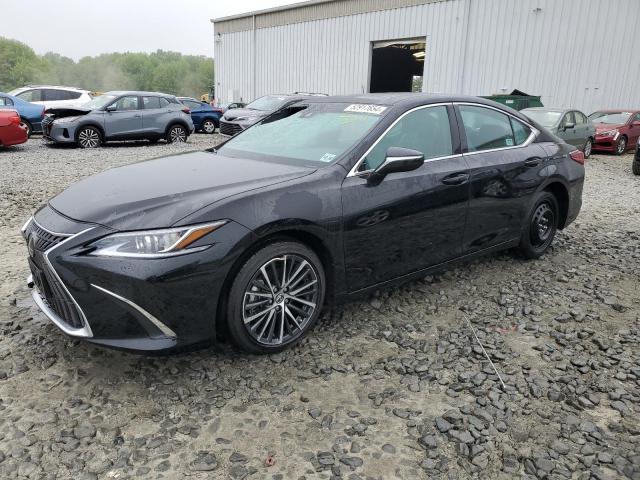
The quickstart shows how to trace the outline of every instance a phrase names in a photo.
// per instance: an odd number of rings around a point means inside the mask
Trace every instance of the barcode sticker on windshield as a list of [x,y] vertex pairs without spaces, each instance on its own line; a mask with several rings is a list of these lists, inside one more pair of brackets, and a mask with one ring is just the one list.
[[366,113],[378,115],[382,114],[386,109],[387,107],[382,106],[378,105],[364,104],[351,104],[343,111],[347,112]]

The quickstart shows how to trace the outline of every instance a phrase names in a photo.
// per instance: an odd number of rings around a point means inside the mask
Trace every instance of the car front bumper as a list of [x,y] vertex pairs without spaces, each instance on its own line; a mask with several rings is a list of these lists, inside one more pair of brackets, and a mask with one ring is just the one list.
[[76,128],[73,123],[61,124],[43,122],[42,131],[43,139],[57,143],[75,143],[75,132]]
[[260,119],[253,120],[240,122],[223,120],[221,119],[219,123],[219,134],[231,137],[236,135],[259,121]]
[[606,137],[600,137],[596,135],[595,142],[593,146],[593,150],[608,152],[616,152],[619,135]]
[[114,232],[101,226],[95,226],[71,233],[59,233],[53,224],[45,225],[38,214],[22,228],[27,241],[31,274],[27,284],[33,288],[32,296],[37,306],[60,330],[71,336],[109,347],[141,351],[169,350],[214,341],[218,301],[227,275],[236,258],[236,245],[251,233],[245,228],[232,221],[212,234],[215,238],[211,247],[194,253],[157,259],[141,259],[117,257],[102,257],[87,255],[87,245],[98,238]]

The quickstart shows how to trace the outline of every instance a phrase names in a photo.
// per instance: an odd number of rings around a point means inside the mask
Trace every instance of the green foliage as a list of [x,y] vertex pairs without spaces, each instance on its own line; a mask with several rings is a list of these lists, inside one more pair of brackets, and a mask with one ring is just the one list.
[[76,62],[69,58],[51,52],[41,56],[36,55],[32,49],[26,45],[16,41],[0,37],[0,91],[7,91],[31,83],[75,86],[94,91],[125,90],[143,90],[158,91],[178,95],[199,97],[202,93],[208,93],[213,81],[214,71],[213,60],[203,56],[183,55],[179,53],[159,50],[154,53],[118,53],[104,54],[94,57],[85,57]]

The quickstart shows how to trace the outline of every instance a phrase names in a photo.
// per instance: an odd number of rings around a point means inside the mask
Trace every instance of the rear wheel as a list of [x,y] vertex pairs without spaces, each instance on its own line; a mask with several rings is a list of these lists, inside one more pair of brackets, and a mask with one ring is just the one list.
[[269,244],[257,252],[242,266],[233,282],[228,298],[227,319],[228,330],[234,343],[244,350],[253,353],[269,353],[281,351],[299,341],[312,327],[316,321],[323,305],[325,290],[325,278],[322,263],[314,252],[302,244],[286,241]]
[[33,130],[31,125],[29,121],[23,118],[21,118],[21,122],[20,125],[27,130],[27,138],[30,138],[31,135]]
[[203,132],[208,134],[212,134],[215,132],[216,126],[214,121],[210,119],[205,119],[202,124],[202,130]]
[[632,171],[634,175],[640,175],[640,159],[634,159],[633,163],[632,164]]
[[167,133],[166,139],[168,143],[181,143],[186,142],[187,138],[187,132],[185,128],[181,125],[172,125],[169,129]]
[[97,128],[91,126],[87,126],[80,129],[77,135],[77,144],[82,148],[95,148],[99,147],[102,142],[101,133]]
[[616,146],[616,153],[617,155],[621,155],[625,153],[627,148],[627,138],[623,136],[621,136],[618,141],[617,145]]
[[557,200],[554,195],[549,192],[545,191],[539,193],[536,197],[533,207],[527,219],[527,223],[523,232],[520,244],[520,249],[525,257],[532,259],[540,258],[550,247],[557,231],[559,220],[559,209]]
[[593,140],[590,138],[588,138],[584,146],[583,150],[585,158],[589,158],[592,152],[593,146]]

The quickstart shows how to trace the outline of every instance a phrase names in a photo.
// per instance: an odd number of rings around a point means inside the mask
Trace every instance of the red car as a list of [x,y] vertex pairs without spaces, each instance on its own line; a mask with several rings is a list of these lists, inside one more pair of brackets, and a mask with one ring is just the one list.
[[640,136],[640,110],[603,110],[592,113],[588,119],[596,126],[596,135],[593,150],[599,151],[610,152],[621,155],[631,148],[634,148]]
[[0,146],[4,147],[24,143],[27,141],[28,136],[26,128],[22,126],[20,117],[17,111],[13,110],[0,110]]

